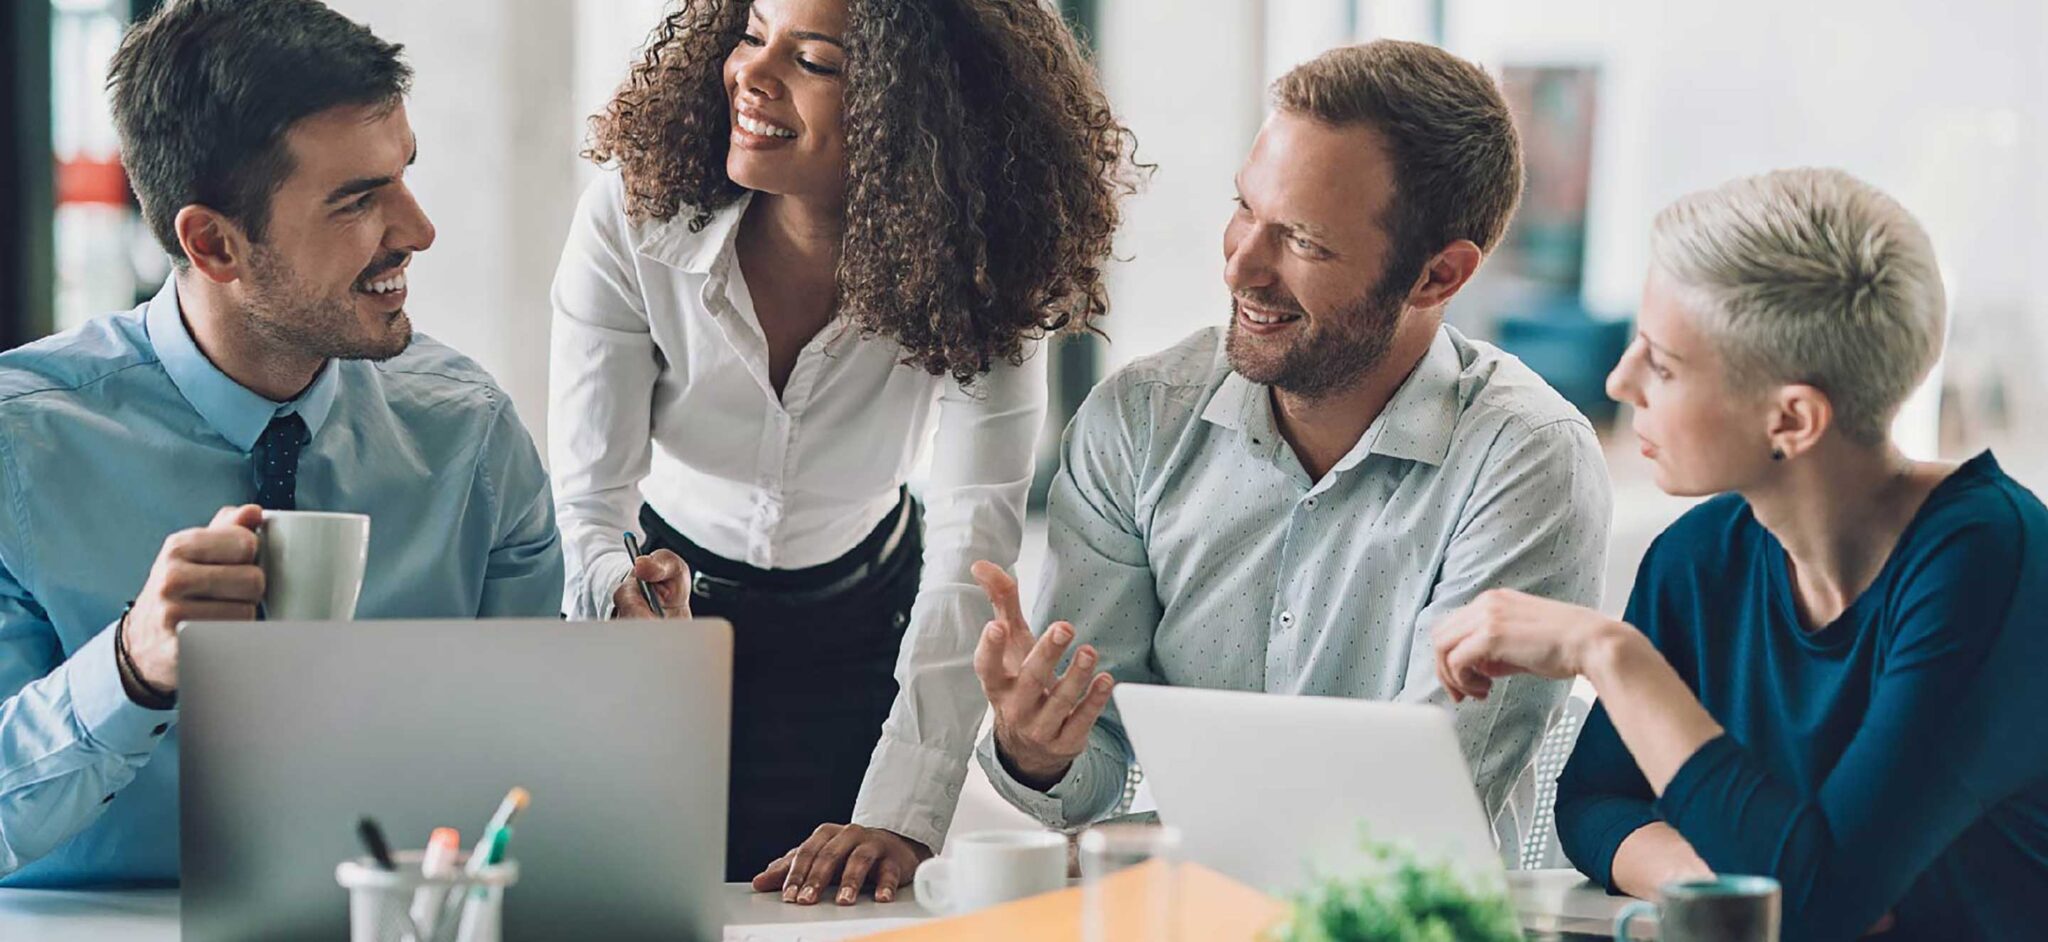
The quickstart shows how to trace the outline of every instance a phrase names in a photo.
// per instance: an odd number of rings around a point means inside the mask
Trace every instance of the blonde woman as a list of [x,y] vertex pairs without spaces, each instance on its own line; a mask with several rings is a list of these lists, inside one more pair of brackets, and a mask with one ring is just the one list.
[[1961,464],[1909,460],[1887,434],[1899,406],[1937,360],[1944,332],[1944,294],[1928,237],[1890,197],[1838,170],[1790,170],[1742,180],[1680,200],[1657,219],[1638,337],[1608,381],[1611,395],[1634,407],[1634,426],[1662,489],[1680,495],[1715,495],[1670,527],[1646,554],[1624,619],[1505,591],[1488,594],[1442,623],[1435,639],[1441,677],[1455,696],[1486,696],[1495,679],[1518,673],[1588,678],[1600,695],[1558,788],[1557,831],[1571,860],[1610,889],[1651,897],[1664,880],[1714,871],[1774,876],[1782,884],[1786,939],[1843,939],[1878,930],[1896,938],[2026,938],[2048,923],[2048,742],[2039,735],[2041,665],[2048,662],[2048,509],[1985,453]]

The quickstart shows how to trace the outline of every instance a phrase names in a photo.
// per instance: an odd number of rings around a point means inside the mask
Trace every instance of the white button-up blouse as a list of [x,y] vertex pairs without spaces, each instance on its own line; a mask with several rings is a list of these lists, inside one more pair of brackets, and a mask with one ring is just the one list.
[[631,571],[621,540],[644,501],[677,530],[710,552],[760,568],[797,569],[829,562],[854,548],[891,510],[926,447],[937,441],[927,486],[923,580],[896,668],[901,688],[856,805],[855,823],[887,828],[937,848],[944,837],[985,703],[971,666],[974,644],[992,611],[968,571],[977,558],[1014,565],[1047,393],[1044,363],[1035,354],[1020,368],[1002,363],[967,387],[905,364],[900,346],[834,320],[801,350],[781,397],[770,383],[767,347],[733,246],[747,198],[719,211],[701,231],[690,231],[687,210],[666,221],[627,217],[621,175],[613,170],[594,183],[581,198],[553,286],[549,452],[555,499],[567,562],[566,608],[574,618],[607,615],[612,591]]

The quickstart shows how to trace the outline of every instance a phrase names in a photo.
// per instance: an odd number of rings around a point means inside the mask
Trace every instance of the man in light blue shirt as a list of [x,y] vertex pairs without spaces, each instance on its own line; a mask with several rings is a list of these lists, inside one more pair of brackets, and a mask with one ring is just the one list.
[[313,0],[184,0],[131,30],[115,59],[111,86],[126,164],[152,231],[174,258],[177,272],[150,303],[0,356],[0,886],[55,886],[176,880],[178,874],[177,625],[186,620],[252,619],[264,585],[254,557],[261,508],[357,512],[373,518],[358,618],[557,615],[564,570],[548,486],[537,452],[503,392],[477,364],[412,331],[403,307],[406,264],[433,242],[433,229],[402,181],[415,148],[402,103],[410,73],[393,47]]
[[[1048,505],[1050,554],[1034,622],[1023,614],[1013,581],[990,565],[977,568],[997,610],[974,661],[995,713],[979,756],[994,785],[1013,803],[1055,827],[1078,827],[1111,811],[1124,791],[1133,753],[1109,701],[1114,682],[1137,682],[1443,704],[1428,631],[1438,619],[1490,589],[1510,588],[1582,604],[1598,602],[1610,510],[1608,480],[1591,424],[1517,360],[1444,324],[1441,312],[1502,237],[1522,183],[1518,144],[1501,94],[1479,68],[1426,45],[1382,42],[1331,51],[1278,81],[1274,109],[1237,179],[1238,205],[1223,234],[1233,322],[1134,363],[1098,386],[1070,425]],[[1455,706],[1455,726],[1485,808],[1498,812],[1565,691],[1560,683],[1516,677],[1487,699]],[[1246,800],[1257,801],[1260,770],[1246,770]],[[1403,774],[1394,756],[1384,774]]]

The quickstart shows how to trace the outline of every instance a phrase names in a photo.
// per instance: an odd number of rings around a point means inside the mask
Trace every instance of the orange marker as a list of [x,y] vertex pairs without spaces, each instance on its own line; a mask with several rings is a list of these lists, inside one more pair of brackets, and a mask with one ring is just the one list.
[[[457,875],[456,861],[460,853],[459,833],[455,828],[441,827],[433,831],[422,859],[421,875],[428,879],[447,878]],[[427,938],[433,935],[433,923],[444,905],[446,889],[423,886],[416,890],[411,909],[411,915],[419,931]]]

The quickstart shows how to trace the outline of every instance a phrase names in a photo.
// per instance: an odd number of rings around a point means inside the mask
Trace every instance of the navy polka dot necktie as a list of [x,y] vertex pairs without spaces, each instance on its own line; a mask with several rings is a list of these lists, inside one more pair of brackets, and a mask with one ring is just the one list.
[[303,419],[296,412],[273,418],[257,442],[254,453],[258,504],[265,509],[282,510],[296,510],[296,481],[301,451],[310,438],[310,432]]

